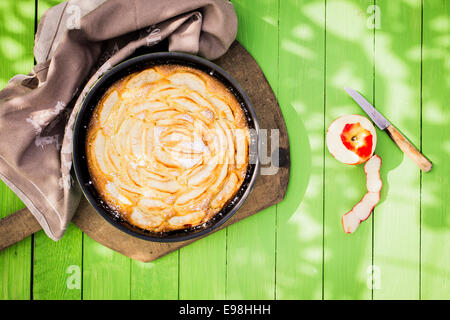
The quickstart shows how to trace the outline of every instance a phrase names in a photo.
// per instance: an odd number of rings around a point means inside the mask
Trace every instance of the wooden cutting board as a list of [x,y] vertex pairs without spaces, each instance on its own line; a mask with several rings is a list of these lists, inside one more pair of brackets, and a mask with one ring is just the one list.
[[[262,174],[258,177],[253,190],[239,211],[220,228],[212,231],[217,231],[279,202],[284,198],[289,180],[290,159],[289,152],[289,142],[286,127],[276,98],[261,69],[251,56],[238,42],[234,42],[228,52],[222,57],[214,62],[230,73],[245,90],[254,106],[261,129],[267,129],[268,145],[264,145],[262,149],[263,155],[269,157],[279,155],[278,166],[271,169],[274,174],[268,175]],[[201,237],[187,241],[171,243],[162,243],[152,242],[136,238],[121,231],[111,225],[96,212],[83,197],[72,222],[86,234],[96,241],[133,259],[149,262],[180,248],[201,238]],[[0,220],[0,250],[5,248],[25,238],[41,229],[39,225],[28,209],[23,209]],[[271,138],[274,129],[278,129],[279,148],[271,153]],[[273,166],[273,162],[266,165],[262,164],[262,168]]]

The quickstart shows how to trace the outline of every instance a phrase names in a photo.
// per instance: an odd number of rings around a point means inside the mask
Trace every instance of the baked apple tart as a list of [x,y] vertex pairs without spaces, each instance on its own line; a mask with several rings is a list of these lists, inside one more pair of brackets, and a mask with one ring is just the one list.
[[221,210],[235,195],[244,181],[249,161],[249,148],[250,136],[246,117],[236,97],[225,85],[207,73],[190,67],[178,65],[159,65],[125,77],[109,88],[96,106],[88,128],[86,146],[88,167],[94,186],[104,201],[125,220],[134,225],[153,232],[162,232],[188,228],[205,223]]

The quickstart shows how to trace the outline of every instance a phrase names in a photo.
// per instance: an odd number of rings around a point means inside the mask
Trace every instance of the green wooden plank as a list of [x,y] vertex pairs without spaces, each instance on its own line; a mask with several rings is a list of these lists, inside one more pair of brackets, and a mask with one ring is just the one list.
[[173,300],[178,298],[178,250],[172,253],[149,263],[144,263],[136,261],[132,261],[131,268],[131,299],[136,300]]
[[[160,259],[150,264],[146,264],[135,261],[131,261],[133,270],[131,282],[131,296],[135,299],[151,299],[176,298],[178,294],[177,277],[178,279],[178,259],[177,255],[171,255],[170,258],[166,258]],[[86,284],[87,292],[83,295],[85,299],[106,299],[110,297],[109,293],[122,299],[127,296],[123,294],[126,281],[122,276],[120,282],[117,286],[113,285],[115,292],[105,293],[109,291],[97,288],[93,291],[89,291],[91,287],[89,283],[91,279],[89,275],[85,278]],[[81,252],[81,247],[69,252],[63,247],[81,245],[81,232],[77,230],[73,230],[70,235],[68,233],[64,239],[67,245],[53,248],[53,255],[58,256],[65,252],[73,257]],[[49,0],[47,1],[39,0],[39,15],[52,6],[63,1],[58,0]],[[51,274],[48,274],[46,281],[52,282],[57,281],[64,275],[65,270],[53,269]],[[59,293],[60,298],[69,297],[76,299],[80,297],[81,291],[72,289],[69,291],[63,291]],[[97,266],[94,268],[88,267],[93,274],[102,273],[102,269]],[[119,260],[123,265],[128,263],[116,254],[112,260]],[[99,259],[103,261],[103,258],[94,255],[93,260]],[[44,238],[37,238],[37,241],[49,241]],[[70,261],[67,256],[62,261]],[[152,290],[159,287],[165,290]],[[48,265],[50,266],[52,262],[47,264],[44,262],[44,267]],[[43,290],[49,286],[43,285]],[[88,253],[89,258],[93,256]],[[71,261],[71,266],[75,263]],[[47,274],[42,271],[42,275]],[[65,274],[66,277],[71,274]],[[44,249],[48,249],[44,245]],[[65,287],[60,288],[65,290]]]
[[82,298],[85,300],[126,300],[130,299],[131,290],[130,285],[131,259],[104,246],[91,239],[87,235],[83,234],[83,277]]
[[35,235],[34,242],[33,287],[33,298],[36,300],[77,300],[81,299],[82,271],[82,234],[80,230],[71,224],[68,228],[63,238],[57,242],[48,238],[42,230]]
[[[383,188],[380,202],[374,210],[374,264],[373,299],[419,299],[420,225],[420,170],[407,156],[403,154],[385,133],[379,133],[376,152],[382,159],[381,177],[383,181]],[[410,1],[408,6],[400,2],[385,0],[377,0],[378,12],[381,18],[379,28],[375,28],[375,106],[416,145],[420,146],[420,57],[410,60],[407,54],[413,50],[421,49],[421,0]]]
[[[131,259],[113,251],[97,243],[82,233],[78,229],[71,227],[69,231],[59,243],[53,244],[43,236],[37,235],[36,240],[36,248],[38,256],[42,251],[42,262],[36,261],[35,266],[39,281],[38,286],[35,290],[38,298],[46,299],[56,297],[60,299],[130,299],[130,273]],[[80,290],[68,288],[66,281],[72,279],[76,266],[81,266],[82,286]],[[39,17],[49,8],[63,1],[61,0],[38,0]],[[48,292],[49,285],[45,285],[44,281],[48,281],[57,288],[57,292]],[[51,255],[60,256],[58,264]],[[44,256],[46,250],[51,252],[46,259]],[[58,267],[51,270],[52,262]],[[46,271],[51,273],[46,275]]]
[[[366,191],[364,170],[362,166],[344,165],[333,158],[327,150],[325,152],[324,244],[324,299],[371,299],[371,289],[367,284],[367,271],[372,265],[372,217],[360,225],[357,231],[353,234],[344,234],[341,223],[341,216],[350,210],[360,200]],[[344,1],[332,0],[326,2],[326,103],[325,108],[326,114],[325,121],[327,127],[337,117],[348,114],[364,114],[342,88],[348,86],[360,91],[370,100],[372,100],[373,84],[373,31],[367,27],[367,18],[366,11],[369,6],[373,5],[373,1],[361,0]]]
[[[30,277],[31,273],[31,238],[28,238],[0,252],[0,300],[21,299],[30,299],[30,285],[31,281]],[[17,196],[7,187],[2,183],[0,183],[0,218],[2,218],[24,207],[24,206]]]
[[[276,207],[273,206],[228,228],[227,249],[227,299],[273,299],[275,295],[275,245]],[[271,86],[276,94],[278,87],[278,51],[277,47],[278,39],[278,0],[270,0],[262,2],[253,0],[233,0],[238,18],[238,33],[237,38],[258,62]]]
[[[0,88],[3,88],[11,77],[19,73],[27,74],[33,66],[33,54],[32,54],[34,35],[35,7],[34,0],[27,0],[25,1],[2,1],[0,4],[0,40],[2,44],[0,47]],[[0,252],[0,300],[9,299],[30,299],[31,269],[31,237]],[[0,182],[0,219],[24,207],[22,203],[16,195],[2,182]]]
[[278,205],[277,238],[277,260],[276,271],[277,299],[321,299],[322,295],[323,187],[323,166],[324,94],[324,37],[325,1],[314,1],[294,0],[296,1],[280,1],[280,71],[279,100],[286,123],[290,140],[291,164],[290,182],[285,200]]
[[[55,242],[47,237],[43,231],[41,231],[35,235],[34,242],[33,284],[33,298],[42,300],[47,299],[81,299],[82,249],[82,232],[74,226],[70,225],[63,238],[59,241]],[[38,17],[41,17],[44,12],[52,6],[62,2],[57,0],[47,1],[38,1]]]
[[186,247],[180,249],[179,263],[179,299],[225,299],[226,263],[226,230],[221,230]]
[[449,203],[450,193],[449,182],[450,168],[448,159],[450,152],[450,137],[448,100],[450,100],[450,91],[449,66],[450,3],[445,0],[438,1],[424,1],[423,6],[423,69],[422,92],[422,150],[432,161],[434,165],[431,172],[422,174],[422,219],[421,230],[422,234],[421,245],[421,299],[450,299],[450,253],[449,249],[450,235]]
[[227,272],[227,299],[274,299],[275,293],[275,238],[274,227],[275,208],[267,209],[233,225],[228,228]]

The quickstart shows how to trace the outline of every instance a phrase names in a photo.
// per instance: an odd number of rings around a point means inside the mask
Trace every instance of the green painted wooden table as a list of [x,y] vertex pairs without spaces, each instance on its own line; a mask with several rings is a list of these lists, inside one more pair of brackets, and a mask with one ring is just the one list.
[[[295,0],[233,0],[239,19],[238,40],[247,48],[260,64],[279,100],[290,136],[292,168],[287,196],[283,202],[154,262],[146,264],[134,261],[99,245],[72,225],[59,243],[48,239],[42,231],[0,253],[0,299],[420,299],[450,299],[450,252],[449,177],[450,134],[448,102],[450,98],[450,2],[446,0]],[[342,114],[363,113],[342,89],[348,85],[362,92],[434,162],[431,173],[421,173],[411,160],[405,157],[383,132],[378,132],[377,152],[383,159],[381,174],[384,184],[380,202],[371,217],[352,235],[344,234],[340,222],[341,215],[349,210],[365,192],[365,177],[361,166],[346,166],[333,159],[324,146],[324,131],[332,120]],[[13,74],[29,72],[33,65],[32,47],[36,24],[45,10],[59,1],[55,0],[1,0],[0,5],[0,84],[2,88]],[[0,184],[0,218],[24,206],[5,185]]]

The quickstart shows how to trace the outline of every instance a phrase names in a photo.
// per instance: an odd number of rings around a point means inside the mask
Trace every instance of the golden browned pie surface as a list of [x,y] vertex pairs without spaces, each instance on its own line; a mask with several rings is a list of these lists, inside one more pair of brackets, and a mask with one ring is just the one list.
[[249,132],[244,114],[235,96],[222,84],[211,76],[196,69],[175,65],[160,65],[131,75],[117,82],[107,91],[96,107],[87,134],[87,157],[90,174],[95,187],[105,202],[126,220],[142,228],[157,232],[186,228],[204,223],[217,213],[236,194],[244,179],[248,164]]

